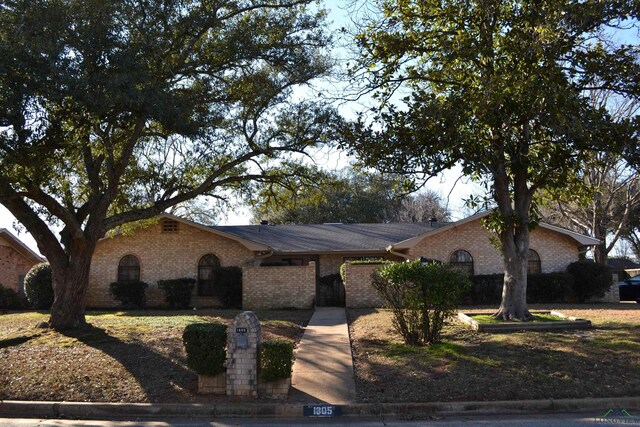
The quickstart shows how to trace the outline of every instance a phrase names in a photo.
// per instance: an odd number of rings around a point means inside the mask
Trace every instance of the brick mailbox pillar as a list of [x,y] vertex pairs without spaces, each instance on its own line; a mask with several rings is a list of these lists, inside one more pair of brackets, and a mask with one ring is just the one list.
[[257,397],[258,393],[258,368],[257,363],[258,355],[258,351],[261,344],[261,329],[259,321],[256,315],[250,311],[246,311],[237,315],[231,324],[228,328],[227,345],[227,377],[226,394],[230,396],[250,396]]

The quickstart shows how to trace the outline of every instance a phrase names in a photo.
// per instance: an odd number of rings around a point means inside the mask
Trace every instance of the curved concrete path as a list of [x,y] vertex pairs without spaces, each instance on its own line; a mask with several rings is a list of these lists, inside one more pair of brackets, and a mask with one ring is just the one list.
[[311,318],[297,349],[292,374],[292,387],[289,398],[290,402],[340,404],[354,403],[356,399],[353,363],[345,308],[317,307]]

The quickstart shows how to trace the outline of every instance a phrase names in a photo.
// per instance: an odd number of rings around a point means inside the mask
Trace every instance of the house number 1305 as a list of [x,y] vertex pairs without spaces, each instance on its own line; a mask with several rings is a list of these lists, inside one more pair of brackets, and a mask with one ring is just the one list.
[[340,415],[340,408],[332,405],[308,405],[304,407],[304,416],[321,417],[332,417]]

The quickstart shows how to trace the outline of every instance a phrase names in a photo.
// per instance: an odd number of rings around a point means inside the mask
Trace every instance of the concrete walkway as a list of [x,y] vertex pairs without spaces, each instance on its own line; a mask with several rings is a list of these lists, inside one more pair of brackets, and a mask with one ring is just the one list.
[[356,398],[353,364],[345,308],[318,307],[311,318],[297,349],[292,374],[292,386],[289,402],[340,404],[354,403]]

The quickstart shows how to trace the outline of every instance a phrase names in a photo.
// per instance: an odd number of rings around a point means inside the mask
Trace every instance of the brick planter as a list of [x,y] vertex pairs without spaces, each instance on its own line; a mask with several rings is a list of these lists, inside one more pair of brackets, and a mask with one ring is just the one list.
[[205,375],[198,375],[198,394],[217,394],[226,395],[226,389],[227,377],[226,372],[220,374],[215,376]]
[[291,377],[288,378],[269,382],[259,381],[258,386],[258,391],[259,397],[277,399],[285,399],[288,397],[289,391],[291,384]]

